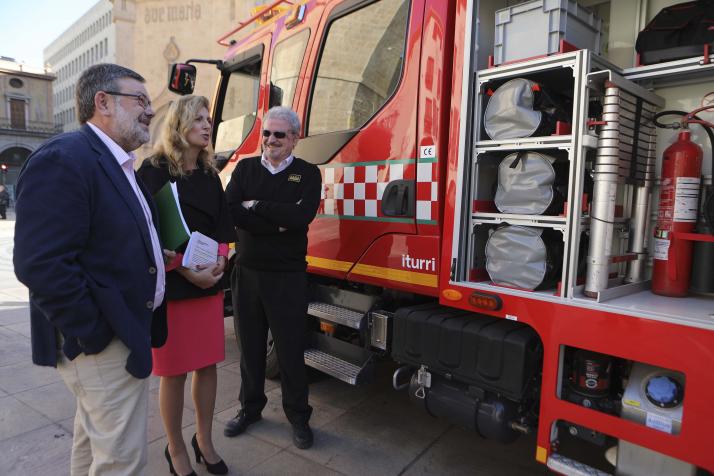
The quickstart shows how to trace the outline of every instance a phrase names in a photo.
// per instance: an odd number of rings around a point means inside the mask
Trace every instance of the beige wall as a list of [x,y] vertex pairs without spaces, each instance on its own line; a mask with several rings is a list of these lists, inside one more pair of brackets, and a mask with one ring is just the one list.
[[[47,123],[52,123],[52,99],[51,82],[54,77],[47,75],[31,75],[5,70],[0,70],[0,98],[2,98],[2,105],[0,108],[0,120],[9,120],[9,109],[8,104],[9,98],[21,99],[26,101],[26,117],[27,121]],[[11,78],[16,78],[22,81],[23,85],[19,88],[12,87],[9,83]]]
[[[117,61],[134,69],[147,79],[147,87],[157,114],[151,129],[157,130],[168,104],[177,96],[167,90],[168,67],[171,63],[185,61],[192,58],[209,59],[222,59],[226,48],[217,44],[216,39],[250,16],[250,10],[257,4],[264,4],[262,0],[137,0],[126,2],[128,9],[121,22],[117,20]],[[198,72],[195,93],[212,99],[219,72],[213,65],[197,64]],[[114,10],[116,15],[123,0],[114,0]],[[138,155],[145,156],[150,149],[146,145]],[[158,135],[152,132],[152,140]]]

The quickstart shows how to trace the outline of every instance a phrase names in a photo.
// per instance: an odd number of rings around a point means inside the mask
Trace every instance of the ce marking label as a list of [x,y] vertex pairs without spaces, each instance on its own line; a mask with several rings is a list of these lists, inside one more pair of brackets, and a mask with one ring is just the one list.
[[420,158],[424,159],[427,158],[434,158],[435,156],[435,146],[433,145],[429,145],[425,146],[421,146],[420,149]]

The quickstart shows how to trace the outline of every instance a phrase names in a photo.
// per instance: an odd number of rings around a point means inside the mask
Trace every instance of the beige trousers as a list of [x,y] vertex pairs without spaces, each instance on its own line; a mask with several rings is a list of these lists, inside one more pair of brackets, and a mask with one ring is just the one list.
[[116,337],[101,353],[93,355],[80,354],[72,362],[63,356],[57,367],[64,382],[76,397],[77,407],[74,424],[74,433],[71,464],[71,476],[120,475],[124,476],[145,474],[147,459],[148,379],[138,379],[128,373],[124,367],[130,350]]

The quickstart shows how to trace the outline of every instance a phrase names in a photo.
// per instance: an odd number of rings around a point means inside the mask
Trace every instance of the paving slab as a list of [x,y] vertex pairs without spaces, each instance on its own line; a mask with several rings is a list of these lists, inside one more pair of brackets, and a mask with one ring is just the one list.
[[13,331],[20,334],[29,339],[30,339],[31,335],[31,324],[29,318],[24,322],[20,322],[20,323],[3,326],[3,328]]
[[73,435],[74,421],[75,420],[74,416],[71,417],[57,422],[58,425],[71,435]]
[[379,474],[398,474],[423,452],[449,425],[443,421],[432,418],[409,404],[406,394],[392,392],[377,395],[345,413],[320,429],[316,436],[315,451],[307,451],[304,456],[327,467],[348,475]]
[[[214,424],[213,433],[213,441],[217,452],[222,458],[229,468],[229,474],[234,475],[246,474],[249,470],[267,461],[279,453],[281,449],[276,446],[249,435],[243,435],[240,441],[223,437],[220,425]],[[164,452],[166,445],[166,438],[161,438],[149,444],[149,461],[147,474],[152,475],[168,474],[168,465],[165,459]],[[184,441],[191,452],[190,441],[195,431],[195,425],[188,425],[183,430]],[[196,464],[192,457],[192,465],[198,475],[209,474],[203,464]]]
[[319,476],[337,476],[343,474],[336,471],[324,467],[310,460],[290,452],[284,450],[263,463],[249,470],[244,474],[252,476],[271,476],[275,475],[296,476],[302,475]]
[[38,428],[51,425],[53,422],[45,416],[26,405],[12,396],[0,397],[0,441],[8,439]]
[[[263,419],[249,427],[245,433],[273,444],[281,448],[293,447],[292,428],[284,413],[282,406],[282,394],[279,387],[266,394],[268,402],[262,414]],[[311,401],[310,403],[313,407],[313,413],[310,424],[317,437],[319,429],[343,414],[345,410],[328,404]],[[216,418],[221,424],[221,428],[229,420],[235,416],[235,411],[231,409],[217,414]],[[240,435],[232,439],[238,440],[244,435]]]
[[29,310],[27,302],[12,301],[8,301],[3,298],[3,296],[0,296],[0,326],[4,326],[9,325],[29,322],[30,319],[29,314]]
[[0,389],[9,394],[17,393],[47,385],[53,383],[61,381],[61,377],[55,368],[44,366],[37,366],[31,363],[29,354],[26,359],[9,365],[0,366]]
[[72,442],[72,435],[56,424],[51,424],[22,434],[16,437],[0,441],[0,467],[3,475],[12,476],[44,475],[61,476],[70,475],[70,462]]
[[20,362],[26,362],[31,359],[31,346],[29,338],[4,326],[0,328],[0,366],[4,366]]
[[74,416],[76,411],[76,398],[62,381],[54,383],[26,391],[14,394],[14,397],[36,411],[42,414],[54,422],[58,422]]
[[512,443],[505,445],[492,440],[481,438],[471,432],[452,426],[444,434],[404,471],[403,475],[414,476],[423,476],[437,474],[447,467],[450,476],[466,476],[493,475],[502,474],[504,468],[508,468],[508,476],[526,476],[542,474],[548,474],[546,468],[536,462],[534,458],[536,445],[535,435],[524,436]]

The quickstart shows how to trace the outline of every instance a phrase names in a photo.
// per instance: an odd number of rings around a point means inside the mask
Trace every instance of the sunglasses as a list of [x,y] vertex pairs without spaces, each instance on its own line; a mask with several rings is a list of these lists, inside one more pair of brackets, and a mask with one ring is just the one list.
[[263,137],[267,138],[271,136],[272,134],[275,138],[279,139],[283,139],[287,136],[288,132],[279,131],[275,131],[265,130],[265,128],[262,132]]

